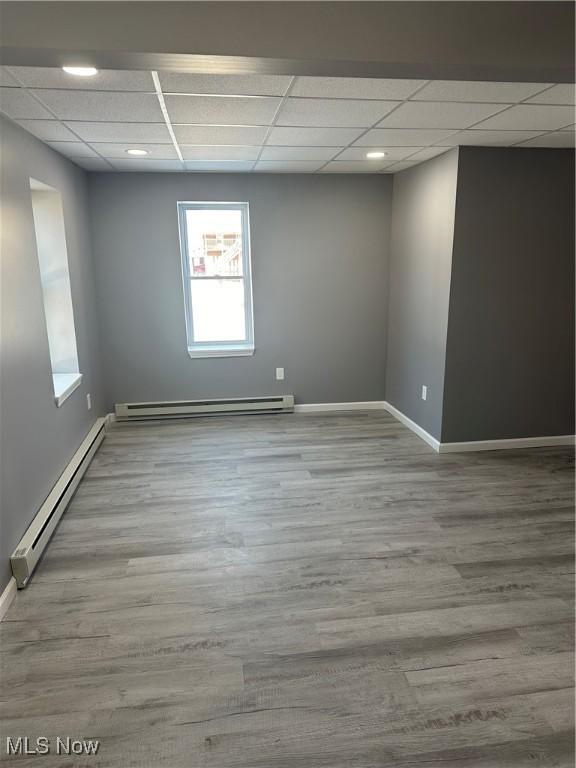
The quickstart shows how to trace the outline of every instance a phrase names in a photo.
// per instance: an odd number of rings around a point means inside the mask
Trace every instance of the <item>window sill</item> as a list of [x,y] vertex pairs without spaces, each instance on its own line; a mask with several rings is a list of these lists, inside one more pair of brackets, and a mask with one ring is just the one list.
[[59,374],[53,374],[53,382],[56,407],[61,407],[66,400],[80,385],[82,381],[82,374],[78,373]]
[[233,357],[252,356],[255,350],[254,346],[232,346],[219,345],[214,347],[196,347],[188,348],[188,353],[190,357],[194,359],[199,358],[228,357]]

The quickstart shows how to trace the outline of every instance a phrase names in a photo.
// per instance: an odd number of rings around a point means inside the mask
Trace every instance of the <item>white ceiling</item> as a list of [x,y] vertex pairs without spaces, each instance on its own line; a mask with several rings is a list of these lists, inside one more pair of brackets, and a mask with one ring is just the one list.
[[[73,77],[56,68],[4,67],[0,69],[0,110],[56,150],[87,170],[287,172],[310,173],[392,173],[417,164],[459,145],[549,147],[574,147],[574,84],[516,83],[305,77],[265,75],[204,75],[172,72],[102,71],[92,78]],[[386,152],[384,159],[368,160],[365,154],[373,149]],[[148,156],[134,158],[125,153],[128,148],[147,150]]]

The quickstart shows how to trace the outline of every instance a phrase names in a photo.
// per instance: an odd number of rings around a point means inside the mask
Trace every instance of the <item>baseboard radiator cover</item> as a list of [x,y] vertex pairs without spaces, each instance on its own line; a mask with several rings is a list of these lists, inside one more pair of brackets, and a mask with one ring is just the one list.
[[170,419],[214,415],[262,413],[288,413],[294,411],[294,395],[282,395],[279,396],[215,399],[127,403],[115,404],[115,415],[117,421],[128,421],[158,419]]
[[20,590],[26,586],[39,560],[80,481],[106,434],[106,419],[99,417],[68,464],[39,510],[10,558],[11,566],[17,586]]

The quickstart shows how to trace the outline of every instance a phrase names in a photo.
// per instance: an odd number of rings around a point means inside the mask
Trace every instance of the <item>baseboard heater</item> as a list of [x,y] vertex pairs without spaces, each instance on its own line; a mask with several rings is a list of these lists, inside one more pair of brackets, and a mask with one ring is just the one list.
[[106,433],[106,418],[98,418],[58,480],[24,535],[10,559],[13,573],[18,589],[25,588],[53,532]]
[[218,399],[129,403],[115,404],[115,413],[117,421],[125,421],[179,418],[213,415],[261,413],[282,413],[294,411],[294,395],[284,395],[281,396]]

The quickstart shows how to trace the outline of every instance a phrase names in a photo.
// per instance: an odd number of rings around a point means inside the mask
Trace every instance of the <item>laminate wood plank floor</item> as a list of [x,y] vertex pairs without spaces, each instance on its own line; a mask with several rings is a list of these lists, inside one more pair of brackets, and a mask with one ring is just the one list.
[[574,495],[573,450],[562,448],[438,455],[384,411],[316,415],[244,416],[113,426],[84,478],[28,588],[18,594],[0,628],[1,719],[3,736],[93,738],[102,742],[96,757],[5,757],[1,757],[17,766],[119,768],[476,768],[573,767],[573,551]]

